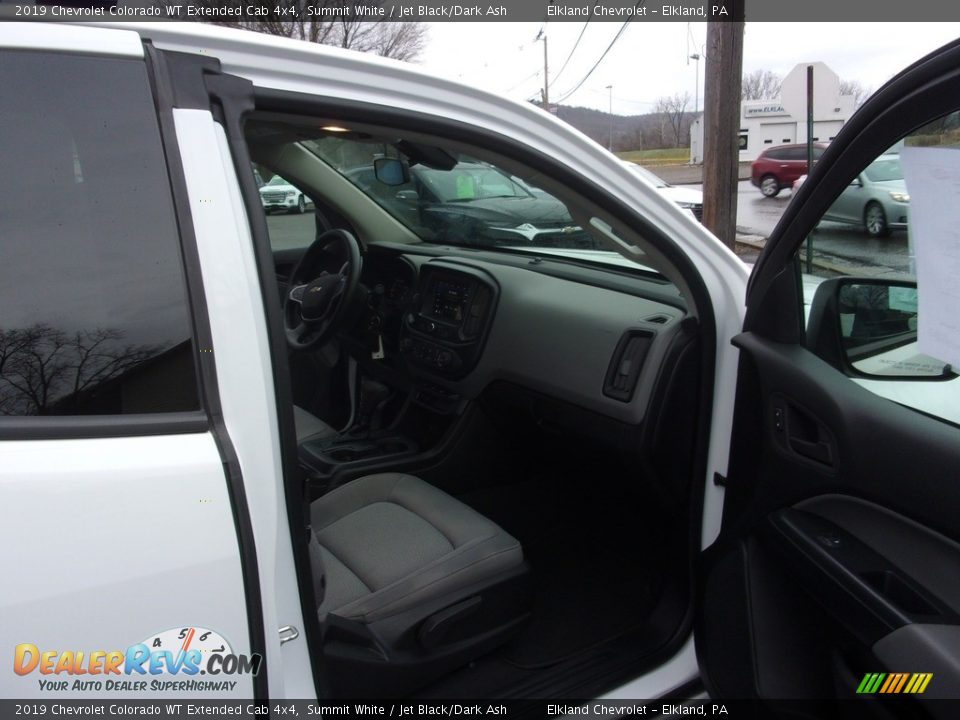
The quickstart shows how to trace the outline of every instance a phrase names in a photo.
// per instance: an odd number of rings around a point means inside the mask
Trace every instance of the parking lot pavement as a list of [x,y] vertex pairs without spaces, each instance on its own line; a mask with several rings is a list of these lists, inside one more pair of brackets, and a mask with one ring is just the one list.
[[267,214],[267,222],[272,250],[279,250],[305,247],[311,243],[316,234],[315,217],[311,205],[305,214]]
[[[645,165],[646,168],[670,184],[681,185],[701,184],[703,179],[703,165],[694,165],[684,164],[682,165],[666,165],[662,166],[650,165]],[[751,162],[746,162],[739,163],[738,175],[741,180],[749,180],[751,172]]]
[[[910,263],[907,231],[895,231],[887,238],[871,238],[862,227],[824,221],[813,234],[814,264],[821,272],[873,277],[885,276],[889,277],[908,276]],[[738,255],[746,257],[758,255],[792,199],[792,192],[784,189],[776,198],[766,198],[748,180],[738,183],[737,210],[737,231]],[[806,257],[801,249],[801,259]]]

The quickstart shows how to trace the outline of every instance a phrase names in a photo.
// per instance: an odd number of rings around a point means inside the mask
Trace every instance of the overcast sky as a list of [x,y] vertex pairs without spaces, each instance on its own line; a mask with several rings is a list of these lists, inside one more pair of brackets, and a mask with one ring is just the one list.
[[[903,67],[960,35],[960,23],[746,23],[744,46],[744,72],[767,68],[784,76],[800,62],[823,61],[844,80],[856,80],[874,91]],[[607,111],[611,84],[613,112],[622,116],[650,112],[658,96],[689,92],[692,111],[698,64],[687,56],[703,52],[706,39],[706,23],[664,22],[633,22],[578,91],[561,101],[566,105],[579,105]],[[430,23],[429,45],[420,62],[426,69],[520,100],[539,96],[543,83],[543,44],[534,40],[542,26],[537,23],[449,23]],[[564,96],[588,73],[623,25],[618,22],[591,22],[571,57],[571,52],[585,24],[578,22],[554,22],[547,25],[551,103]],[[702,110],[704,62],[700,60],[698,104]]]

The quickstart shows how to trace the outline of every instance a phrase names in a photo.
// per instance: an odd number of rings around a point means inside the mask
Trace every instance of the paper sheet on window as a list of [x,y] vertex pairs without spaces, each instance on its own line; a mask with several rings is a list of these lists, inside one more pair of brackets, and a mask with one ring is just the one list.
[[921,352],[950,364],[954,370],[960,369],[960,149],[908,147],[901,150],[901,163],[910,199],[909,231],[914,249],[918,292],[918,348]]

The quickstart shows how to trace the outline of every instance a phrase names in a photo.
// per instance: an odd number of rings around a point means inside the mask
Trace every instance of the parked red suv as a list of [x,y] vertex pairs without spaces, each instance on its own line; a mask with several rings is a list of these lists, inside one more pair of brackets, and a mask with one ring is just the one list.
[[[764,150],[752,164],[751,183],[759,188],[765,197],[775,197],[782,188],[790,188],[797,179],[808,172],[807,161],[807,144],[791,144],[777,146]],[[819,159],[826,147],[822,144],[814,144],[813,149],[814,163]]]

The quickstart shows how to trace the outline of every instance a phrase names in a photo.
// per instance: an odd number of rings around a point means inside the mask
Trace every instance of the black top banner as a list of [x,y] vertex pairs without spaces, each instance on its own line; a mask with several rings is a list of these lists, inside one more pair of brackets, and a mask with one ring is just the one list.
[[[121,699],[77,700],[47,698],[27,700],[0,700],[2,718],[28,718],[32,720],[69,717],[128,719],[153,718],[164,720],[179,720],[183,718],[227,718],[245,720],[288,718],[330,720],[345,718],[411,720],[444,718],[478,720],[567,720],[581,716],[597,720],[648,718],[678,720],[692,716],[725,720],[768,720],[804,718],[808,720],[866,720],[881,717],[916,717],[953,718],[960,707],[960,701],[946,700],[914,701],[899,696],[882,700],[784,701],[708,700],[575,700],[571,699],[523,700],[476,699],[472,700],[270,700],[195,700],[183,699],[125,700]],[[889,715],[877,715],[881,710]]]
[[850,22],[852,35],[862,31],[862,22],[960,21],[960,3],[945,3],[941,0],[913,0],[909,3],[892,0],[851,0],[841,3],[831,0],[681,0],[665,4],[660,0],[604,0],[600,2],[569,0],[485,0],[481,2],[441,0],[157,0],[149,1],[65,0],[61,2],[0,0],[0,19],[14,18],[65,21],[76,20],[236,21],[249,20],[285,22],[362,20],[392,22],[515,22],[681,22],[726,21],[770,22]]

